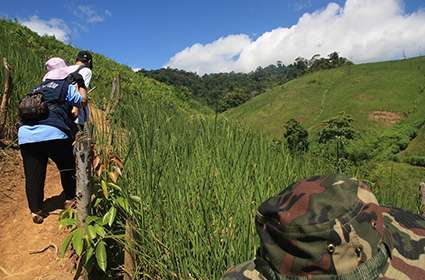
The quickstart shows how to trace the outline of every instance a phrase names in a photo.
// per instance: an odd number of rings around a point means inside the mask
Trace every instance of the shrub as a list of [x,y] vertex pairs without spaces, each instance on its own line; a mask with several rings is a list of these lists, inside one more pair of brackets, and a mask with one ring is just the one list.
[[408,163],[415,166],[425,167],[425,156],[408,156],[403,159],[403,162]]
[[413,124],[399,124],[387,130],[380,136],[375,140],[375,150],[374,154],[382,159],[390,159],[392,155],[394,155],[407,148],[410,140],[416,137],[417,131],[417,126]]
[[286,142],[286,145],[290,152],[294,154],[297,153],[303,153],[307,151],[309,147],[308,134],[307,130],[303,127],[302,127],[300,123],[294,119],[289,119],[284,126],[285,130],[283,136]]
[[324,122],[325,126],[319,133],[319,143],[326,143],[330,142],[335,141],[343,143],[354,138],[355,131],[352,126],[353,118],[349,115],[342,112],[339,115]]

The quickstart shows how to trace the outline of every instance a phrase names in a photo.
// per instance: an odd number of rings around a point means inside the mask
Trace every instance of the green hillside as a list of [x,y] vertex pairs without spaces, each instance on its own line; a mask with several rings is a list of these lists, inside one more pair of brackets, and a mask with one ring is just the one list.
[[[48,58],[57,56],[63,58],[67,63],[72,64],[79,49],[73,47],[56,40],[54,37],[44,36],[40,36],[29,29],[14,22],[4,20],[0,20],[0,56],[6,58],[12,67],[13,87],[11,98],[11,104],[9,105],[8,124],[6,136],[13,137],[16,133],[14,124],[17,120],[16,110],[19,99],[40,82],[45,72],[44,63]],[[184,90],[178,90],[171,86],[166,85],[143,75],[134,73],[130,67],[118,63],[100,54],[93,53],[93,62],[94,66],[91,87],[96,87],[96,89],[90,97],[92,101],[100,108],[104,106],[110,96],[112,79],[119,74],[121,78],[121,89],[124,95],[133,94],[137,93],[151,95],[153,99],[163,100],[164,101],[169,100],[186,110],[190,110],[194,109],[205,110],[205,109],[189,98]],[[0,73],[0,80],[3,81],[3,69]]]
[[371,130],[378,132],[384,128],[391,127],[395,122],[410,123],[425,118],[425,56],[406,60],[347,66],[335,69],[322,71],[306,75],[281,86],[273,88],[267,92],[252,99],[239,107],[230,110],[223,115],[230,118],[239,120],[276,137],[280,138],[283,130],[283,125],[289,118],[295,118],[311,131],[317,130],[323,121],[335,116],[340,112],[351,114],[354,119],[354,126],[361,130]]
[[[311,73],[278,87],[273,88],[238,107],[223,113],[227,118],[236,120],[263,132],[276,139],[282,139],[285,123],[292,118],[298,120],[309,132],[311,141],[317,151],[322,151],[322,156],[329,157],[328,153],[335,150],[317,144],[318,133],[324,126],[324,121],[336,116],[342,111],[352,116],[354,128],[357,132],[348,147],[348,159],[361,170],[359,175],[373,183],[374,188],[381,200],[388,204],[414,209],[412,201],[417,194],[418,183],[425,180],[425,56],[406,60],[345,66],[335,69]],[[391,192],[392,187],[398,190]],[[359,154],[362,159],[358,162]],[[411,201],[407,202],[408,197]]]

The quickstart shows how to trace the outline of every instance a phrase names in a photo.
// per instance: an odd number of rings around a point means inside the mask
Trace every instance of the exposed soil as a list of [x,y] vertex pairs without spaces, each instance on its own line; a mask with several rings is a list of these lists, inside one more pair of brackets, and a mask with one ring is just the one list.
[[[23,280],[52,280],[59,279],[63,280],[74,279],[73,266],[71,260],[67,257],[62,259],[58,257],[57,252],[65,235],[58,227],[58,215],[63,198],[58,195],[62,192],[59,174],[54,163],[49,163],[45,187],[45,208],[50,211],[50,215],[46,218],[42,224],[33,224],[27,204],[24,187],[24,178],[22,162],[19,151],[10,149],[0,149],[0,255],[0,279]],[[29,253],[40,250],[51,245],[45,252],[34,254]]]
[[374,111],[369,113],[369,119],[383,123],[385,126],[389,127],[399,122],[401,118],[401,117],[398,113],[385,111]]

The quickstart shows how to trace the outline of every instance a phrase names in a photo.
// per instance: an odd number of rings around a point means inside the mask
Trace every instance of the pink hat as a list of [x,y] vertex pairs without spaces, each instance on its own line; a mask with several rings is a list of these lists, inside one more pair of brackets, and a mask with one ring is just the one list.
[[47,69],[47,71],[51,71],[55,69],[66,67],[66,65],[65,61],[61,58],[57,57],[53,57],[46,61],[45,65]]
[[56,80],[64,79],[65,78],[71,73],[66,65],[65,61],[61,58],[56,57],[48,60],[45,64],[48,71],[43,78],[43,82],[47,79]]

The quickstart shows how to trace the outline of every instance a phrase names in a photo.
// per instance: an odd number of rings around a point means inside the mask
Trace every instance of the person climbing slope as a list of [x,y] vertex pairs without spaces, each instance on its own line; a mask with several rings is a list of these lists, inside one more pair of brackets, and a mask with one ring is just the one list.
[[[93,61],[92,54],[88,51],[83,50],[78,53],[76,57],[74,65],[68,66],[67,71],[71,73],[76,72],[80,74],[83,78],[86,89],[90,89],[89,88],[92,76]],[[72,110],[73,114],[78,116],[75,122],[78,126],[81,131],[84,125],[88,121],[90,113],[88,105],[82,109],[78,108],[79,107],[74,106]]]
[[[71,125],[72,121],[71,115],[72,105],[83,109],[87,103],[87,94],[83,78],[78,74],[69,75],[69,70],[61,58],[51,58],[45,63],[48,73],[44,76],[44,81],[22,100],[19,105],[20,125],[18,132],[18,140],[23,161],[25,178],[25,186],[28,203],[34,223],[42,223],[45,214],[42,210],[44,195],[44,187],[48,158],[53,160],[60,172],[61,182],[65,196],[65,206],[73,204],[76,194],[75,169],[75,159],[73,154]],[[77,82],[77,87],[71,84]]]

